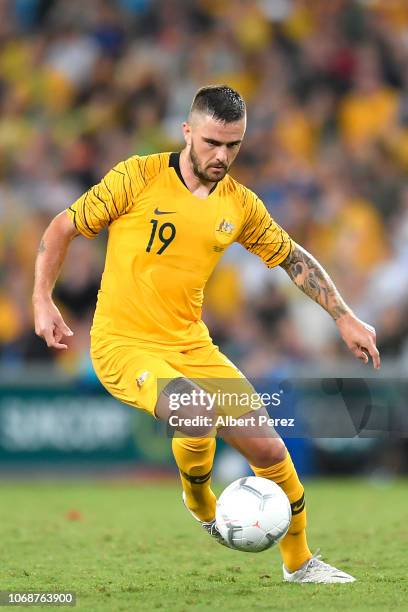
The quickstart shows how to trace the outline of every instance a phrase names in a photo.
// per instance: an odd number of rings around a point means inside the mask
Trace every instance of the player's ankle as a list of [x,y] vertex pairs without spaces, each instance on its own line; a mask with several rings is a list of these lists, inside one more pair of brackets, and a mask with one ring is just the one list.
[[311,559],[313,555],[311,554],[310,554],[299,563],[299,560],[298,562],[294,564],[290,564],[288,568],[285,564],[285,568],[289,573],[293,573],[303,568],[307,562]]

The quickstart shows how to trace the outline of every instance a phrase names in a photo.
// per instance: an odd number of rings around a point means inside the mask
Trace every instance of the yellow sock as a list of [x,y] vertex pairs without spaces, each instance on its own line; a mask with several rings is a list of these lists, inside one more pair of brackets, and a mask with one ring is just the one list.
[[216,498],[210,487],[211,483],[211,475],[216,443],[214,438],[193,438],[173,437],[172,446],[174,456],[180,472],[180,476],[187,506],[201,521],[212,521],[215,517]]
[[276,464],[266,468],[260,468],[255,466],[251,466],[256,476],[266,478],[273,481],[281,487],[288,497],[291,504],[292,512],[292,520],[287,534],[281,541],[279,545],[281,554],[285,566],[291,573],[301,567],[312,555],[307,543],[306,532],[306,514],[304,494],[304,489],[299,479],[289,453],[288,452],[284,460]]

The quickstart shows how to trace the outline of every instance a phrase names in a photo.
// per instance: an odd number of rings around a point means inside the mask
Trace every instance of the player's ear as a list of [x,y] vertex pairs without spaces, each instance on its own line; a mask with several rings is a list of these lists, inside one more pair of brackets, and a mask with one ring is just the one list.
[[185,141],[187,145],[191,145],[191,127],[188,122],[184,122],[182,125],[182,128]]

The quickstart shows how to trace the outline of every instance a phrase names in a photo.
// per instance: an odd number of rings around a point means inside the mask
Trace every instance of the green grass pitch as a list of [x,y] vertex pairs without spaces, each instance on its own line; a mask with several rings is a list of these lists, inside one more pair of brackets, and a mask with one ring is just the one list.
[[387,610],[408,608],[408,568],[407,483],[402,481],[381,487],[363,481],[325,480],[306,483],[309,518],[309,540],[314,551],[319,546],[326,560],[355,575],[359,581],[350,585],[293,585],[282,582],[278,550],[274,549],[259,554],[241,553],[223,548],[205,534],[182,506],[179,484],[70,483],[26,484],[4,483],[0,485],[1,579],[0,590],[25,591],[76,591],[78,600],[77,608],[94,612],[101,610],[162,610],[166,612],[213,610],[323,610]]

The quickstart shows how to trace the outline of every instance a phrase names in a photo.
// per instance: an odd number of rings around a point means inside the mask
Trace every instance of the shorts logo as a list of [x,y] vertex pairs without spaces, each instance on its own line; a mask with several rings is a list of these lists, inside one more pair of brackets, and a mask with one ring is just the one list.
[[144,384],[149,375],[149,371],[145,371],[137,378],[136,379],[137,384],[139,388],[141,388],[143,384]]

